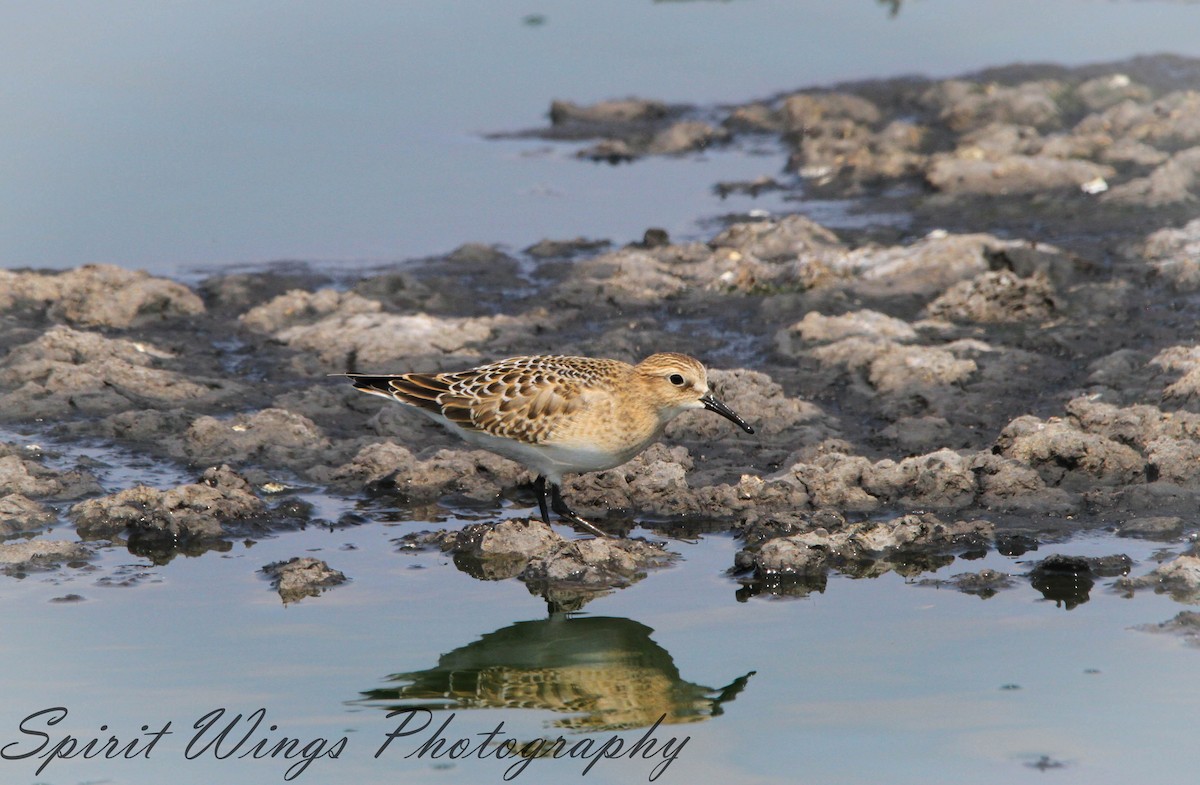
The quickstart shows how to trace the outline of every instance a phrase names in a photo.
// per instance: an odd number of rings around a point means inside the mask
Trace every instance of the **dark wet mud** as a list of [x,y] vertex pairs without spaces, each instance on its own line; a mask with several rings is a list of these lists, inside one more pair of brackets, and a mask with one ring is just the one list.
[[132,483],[103,489],[86,465],[56,469],[18,441],[6,444],[0,466],[7,536],[35,533],[52,520],[69,521],[84,544],[117,543],[158,560],[310,523],[355,524],[370,515],[324,522],[296,492],[329,493],[416,521],[436,522],[459,508],[485,512],[502,500],[528,505],[527,472],[502,458],[467,448],[431,423],[357,394],[329,373],[453,369],[516,354],[576,353],[636,360],[659,349],[691,353],[711,365],[714,390],[759,429],[753,438],[699,413],[670,425],[663,442],[619,469],[571,479],[567,492],[584,513],[621,532],[634,522],[666,534],[735,531],[747,542],[732,569],[755,581],[921,552],[994,547],[997,533],[1062,536],[1081,529],[1128,527],[1151,518],[1173,522],[1150,530],[1173,540],[1190,533],[1200,487],[1200,352],[1195,348],[1200,220],[1189,220],[1200,190],[1200,98],[1192,89],[1200,64],[1166,57],[1078,69],[1013,67],[948,81],[893,80],[798,92],[740,106],[704,108],[631,100],[584,107],[558,102],[537,137],[579,144],[581,158],[621,161],[773,139],[791,152],[770,186],[796,199],[853,199],[863,213],[904,211],[908,227],[833,231],[800,214],[738,219],[701,241],[677,242],[655,230],[640,244],[616,248],[591,240],[541,242],[522,253],[469,244],[446,255],[336,279],[307,269],[213,275],[192,286],[110,266],[0,273],[0,416],[9,428],[64,443],[110,444],[173,466],[190,480],[167,489]]

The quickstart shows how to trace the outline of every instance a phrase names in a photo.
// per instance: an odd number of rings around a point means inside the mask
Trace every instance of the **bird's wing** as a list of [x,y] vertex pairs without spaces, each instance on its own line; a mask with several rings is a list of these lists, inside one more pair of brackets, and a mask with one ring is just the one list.
[[597,377],[597,369],[581,367],[578,358],[562,358],[571,362],[555,362],[561,358],[515,358],[455,373],[427,374],[415,373],[391,376],[349,375],[358,389],[416,406],[442,416],[459,427],[535,444],[546,440],[556,427],[584,404],[586,396],[581,394]]
[[457,374],[450,374],[450,391],[440,399],[443,414],[461,427],[468,427],[494,435],[530,443],[546,441],[557,425],[579,408],[581,380],[546,362],[536,365],[518,360],[501,362]]

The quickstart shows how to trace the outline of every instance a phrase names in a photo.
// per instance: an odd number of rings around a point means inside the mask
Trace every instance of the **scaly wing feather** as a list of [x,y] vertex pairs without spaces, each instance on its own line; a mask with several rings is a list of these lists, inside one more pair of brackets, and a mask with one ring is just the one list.
[[528,443],[539,443],[548,439],[556,427],[584,405],[586,397],[579,392],[611,378],[629,367],[616,361],[573,357],[519,357],[455,373],[382,375],[348,374],[357,389],[412,405],[442,416],[459,427]]

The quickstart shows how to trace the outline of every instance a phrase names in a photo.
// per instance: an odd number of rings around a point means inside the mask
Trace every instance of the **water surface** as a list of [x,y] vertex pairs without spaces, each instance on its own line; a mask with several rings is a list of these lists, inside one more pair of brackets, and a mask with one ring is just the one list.
[[1014,62],[1086,63],[1160,52],[1200,56],[1200,7],[1187,3],[1072,0],[913,0],[894,16],[873,0],[745,0],[734,2],[569,1],[537,4],[501,1],[327,4],[291,1],[142,3],[120,0],[103,4],[12,2],[0,10],[0,159],[0,266],[66,267],[100,261],[176,274],[190,267],[296,259],[345,267],[439,253],[471,240],[525,247],[545,237],[635,240],[651,225],[685,238],[702,235],[697,219],[735,210],[776,206],[770,197],[721,200],[711,191],[714,182],[777,174],[785,158],[717,152],[620,168],[575,161],[574,147],[485,140],[486,133],[542,126],[553,98],[588,102],[631,95],[704,104],[745,101],[803,87],[904,74],[947,76]]

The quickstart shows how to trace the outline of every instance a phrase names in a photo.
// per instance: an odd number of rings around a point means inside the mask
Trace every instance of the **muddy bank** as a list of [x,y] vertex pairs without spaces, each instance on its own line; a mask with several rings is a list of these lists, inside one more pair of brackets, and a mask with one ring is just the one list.
[[437,549],[452,555],[457,568],[478,580],[502,580],[515,577],[525,583],[531,593],[543,596],[552,612],[580,610],[587,602],[617,589],[626,587],[644,578],[649,570],[666,567],[679,556],[662,545],[641,539],[609,538],[566,539],[540,520],[518,519],[492,524],[471,524],[459,530],[411,533],[400,538],[399,544],[402,551]]
[[[102,484],[88,466],[51,465],[16,442],[0,446],[0,537],[28,535],[60,521],[88,540],[118,543],[159,560],[315,521],[300,492],[331,493],[398,520],[439,521],[453,511],[533,506],[528,473],[511,462],[467,446],[399,406],[360,394],[329,373],[455,369],[516,354],[577,353],[635,361],[660,349],[691,353],[710,365],[713,391],[758,429],[753,438],[706,412],[680,416],[658,444],[623,467],[567,480],[566,495],[580,513],[619,533],[636,523],[671,534],[760,530],[762,520],[842,520],[833,541],[811,542],[812,525],[756,537],[734,566],[759,571],[760,583],[791,562],[838,569],[908,550],[879,544],[907,533],[969,524],[972,537],[915,535],[931,564],[1020,535],[1036,542],[1098,527],[1177,542],[1194,532],[1200,480],[1200,392],[1195,201],[1200,100],[1183,85],[1200,64],[1165,58],[1082,69],[1011,69],[941,82],[903,80],[803,91],[737,107],[558,106],[546,138],[608,146],[622,161],[774,136],[790,153],[772,185],[806,197],[856,198],[861,209],[907,213],[910,226],[836,232],[798,214],[731,221],[701,241],[673,242],[661,230],[626,248],[588,240],[547,240],[520,252],[479,245],[338,280],[313,270],[214,275],[194,286],[101,265],[60,272],[5,271],[0,291],[0,421],[9,431],[41,435],[60,444],[110,444],[176,467],[192,480],[166,489],[130,481]],[[529,560],[516,572],[540,592],[588,572],[583,566],[540,574]],[[622,586],[642,569],[636,563],[606,584]],[[983,593],[1004,581],[963,580]]]

